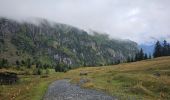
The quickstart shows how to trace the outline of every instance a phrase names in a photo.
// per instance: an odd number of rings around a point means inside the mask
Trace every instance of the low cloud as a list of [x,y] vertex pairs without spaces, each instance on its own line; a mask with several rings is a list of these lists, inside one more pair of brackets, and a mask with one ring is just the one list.
[[170,5],[170,0],[0,0],[0,16],[14,19],[19,20],[26,20],[30,18],[44,18],[53,21],[67,24],[71,25],[87,30],[94,30],[99,31],[103,33],[108,33],[111,37],[116,38],[126,39],[130,39],[139,43],[149,43],[154,41],[153,39],[165,39],[170,40]]

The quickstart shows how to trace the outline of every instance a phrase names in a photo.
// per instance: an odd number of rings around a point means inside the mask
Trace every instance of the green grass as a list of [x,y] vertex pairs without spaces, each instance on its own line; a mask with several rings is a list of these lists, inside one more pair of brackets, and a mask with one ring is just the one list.
[[[72,81],[77,82],[82,78],[86,78],[90,80],[89,83],[85,83],[85,85],[81,85],[86,88],[91,88],[99,90],[102,90],[118,98],[124,100],[134,99],[155,100],[159,100],[157,99],[164,100],[169,100],[170,98],[170,57],[162,57],[160,58],[131,63],[126,63],[117,65],[101,67],[93,67],[81,68],[74,70],[69,71],[67,74],[68,76],[72,76]],[[89,72],[87,76],[79,76],[80,71],[84,71]],[[153,75],[156,73],[160,73],[161,75],[160,77]]]
[[[47,78],[42,78],[41,76],[37,75],[19,75],[20,79],[16,84],[10,85],[0,85],[0,100],[12,100],[10,99],[15,100],[41,100],[48,87],[49,84],[54,81],[60,78],[61,80],[62,76],[60,76],[64,73],[57,73],[52,69],[51,68],[50,73]],[[6,70],[7,69],[3,69],[0,71],[10,71],[18,73],[22,73],[22,71],[18,71],[14,69],[10,69]],[[32,69],[29,69],[29,71],[32,71]]]
[[[78,83],[80,79],[84,78],[88,80],[89,81],[83,84],[82,85],[83,88],[90,88],[104,91],[109,94],[115,96],[121,100],[130,100],[134,99],[134,100],[138,99],[149,100],[170,100],[170,57],[162,57],[160,58],[131,63],[126,63],[117,65],[100,67],[85,67],[72,70],[69,71],[65,73],[57,73],[53,70],[51,68],[50,73],[47,78],[42,78],[41,76],[35,75],[20,75],[20,80],[17,84],[13,85],[6,85],[0,86],[0,100],[9,100],[12,98],[18,100],[41,100],[48,87],[49,84],[54,81],[60,79],[66,78],[70,78],[71,79],[73,83]],[[83,71],[88,72],[88,76],[82,76],[78,75]],[[18,73],[22,73],[21,72],[14,69],[10,70],[13,71]],[[156,73],[160,73],[160,77],[153,75]],[[30,71],[32,70],[27,70]]]

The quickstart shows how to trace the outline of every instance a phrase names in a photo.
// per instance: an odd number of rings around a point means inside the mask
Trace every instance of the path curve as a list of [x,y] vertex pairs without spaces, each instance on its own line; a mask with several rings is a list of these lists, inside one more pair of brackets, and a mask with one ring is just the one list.
[[90,89],[86,89],[80,88],[80,86],[74,84],[70,84],[70,81],[65,79],[63,80],[59,80],[52,83],[49,87],[43,99],[44,100],[117,100],[117,99],[102,92]]

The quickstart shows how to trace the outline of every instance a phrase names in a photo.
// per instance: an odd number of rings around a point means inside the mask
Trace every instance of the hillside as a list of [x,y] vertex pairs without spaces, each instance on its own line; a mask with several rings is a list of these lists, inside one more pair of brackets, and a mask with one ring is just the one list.
[[[12,69],[5,70],[7,69],[3,69],[0,71],[11,71],[19,73],[20,81],[17,84],[13,85],[0,85],[0,99],[4,99],[7,100],[11,98],[18,100],[24,99],[29,100],[41,100],[47,88],[50,83],[56,80],[65,79],[69,79],[74,83],[79,83],[82,87],[87,88],[95,89],[103,91],[113,96],[114,96],[120,100],[169,100],[170,98],[170,57],[161,57],[155,59],[147,60],[131,63],[125,63],[117,65],[101,67],[85,67],[72,70],[69,71],[65,73],[59,72],[61,73],[57,73],[52,70],[50,70],[48,77],[44,78],[40,77],[36,75],[20,75],[20,73],[24,72]],[[87,73],[87,75],[80,75],[80,73]]]
[[[154,59],[150,60],[146,60],[138,62],[131,63],[127,63],[111,66],[102,67],[88,68],[90,67],[85,68],[81,68],[74,70],[69,71],[67,74],[73,79],[73,83],[83,79],[86,80],[84,84],[82,84],[83,87],[96,89],[105,91],[110,94],[117,97],[122,100],[133,100],[131,99],[140,100],[138,99],[145,100],[169,100],[170,98],[170,57],[161,57]],[[89,75],[81,76],[79,74],[81,71],[89,73],[87,74]]]
[[95,66],[112,64],[125,61],[128,56],[134,56],[137,51],[137,45],[135,42],[129,41],[110,39],[107,35],[103,34],[94,33],[94,35],[89,35],[86,31],[70,26],[62,24],[56,23],[52,23],[45,20],[36,21],[39,23],[33,24],[26,22],[17,22],[9,19],[1,18],[0,21],[0,58],[6,58],[11,65],[15,65],[16,61],[22,62],[26,62],[28,59],[32,63],[40,62],[49,66],[53,67],[57,63],[63,63],[69,67],[88,66]]

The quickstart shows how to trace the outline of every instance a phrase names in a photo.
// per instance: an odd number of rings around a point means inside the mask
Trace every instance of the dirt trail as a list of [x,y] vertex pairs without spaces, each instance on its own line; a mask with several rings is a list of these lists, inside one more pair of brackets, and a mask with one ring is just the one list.
[[52,83],[49,87],[45,95],[43,100],[117,100],[117,99],[102,92],[90,89],[86,89],[80,88],[80,86],[72,84],[70,84],[69,80],[63,79],[65,80],[59,80]]

